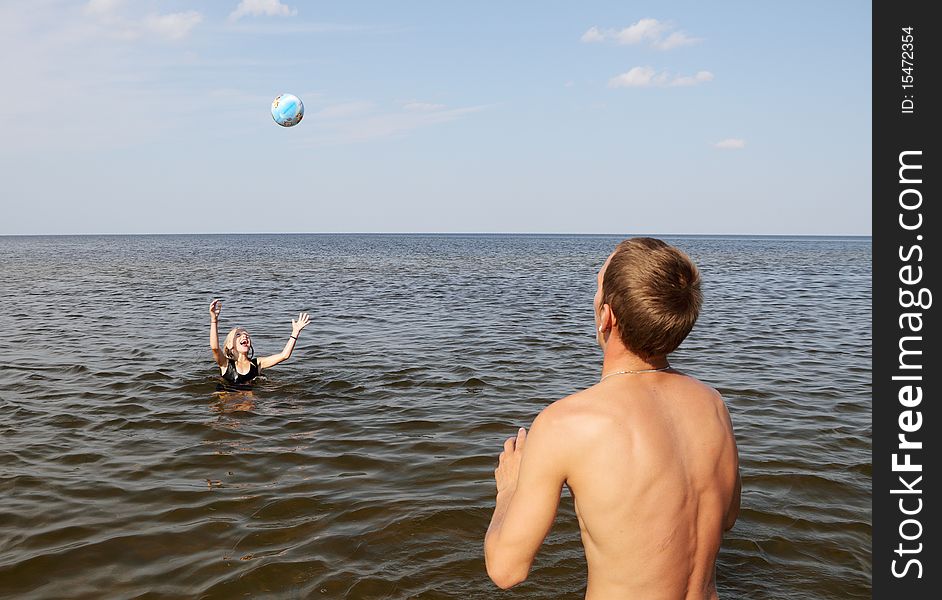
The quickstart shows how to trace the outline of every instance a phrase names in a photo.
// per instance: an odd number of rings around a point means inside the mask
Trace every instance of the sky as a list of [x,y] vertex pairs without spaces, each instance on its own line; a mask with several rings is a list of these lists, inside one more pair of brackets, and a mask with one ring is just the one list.
[[[528,1],[513,2],[220,0],[201,2],[159,0],[0,0],[0,234],[287,232],[477,232],[828,235],[871,235],[871,4],[859,1],[734,2]],[[270,102],[281,93],[293,93],[305,104],[303,121],[283,129],[271,119]]]

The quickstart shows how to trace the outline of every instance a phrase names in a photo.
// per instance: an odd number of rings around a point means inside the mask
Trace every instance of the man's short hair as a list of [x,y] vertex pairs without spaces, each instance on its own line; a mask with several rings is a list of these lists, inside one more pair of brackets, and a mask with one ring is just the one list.
[[602,285],[602,302],[609,304],[614,315],[621,340],[627,348],[643,359],[665,356],[676,349],[691,331],[698,317],[702,299],[698,269],[686,254],[658,239],[641,237],[624,240],[616,247],[604,275]]

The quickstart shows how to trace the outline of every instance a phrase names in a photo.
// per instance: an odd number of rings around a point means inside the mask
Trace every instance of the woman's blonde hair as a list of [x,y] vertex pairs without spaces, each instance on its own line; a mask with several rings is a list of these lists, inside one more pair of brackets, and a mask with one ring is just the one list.
[[[244,328],[236,327],[231,330],[226,337],[223,350],[225,356],[230,359],[235,360],[237,357],[233,351],[236,339],[241,333],[249,334]],[[252,344],[251,336],[249,336],[249,345],[248,358],[250,359],[254,357],[254,348]]]

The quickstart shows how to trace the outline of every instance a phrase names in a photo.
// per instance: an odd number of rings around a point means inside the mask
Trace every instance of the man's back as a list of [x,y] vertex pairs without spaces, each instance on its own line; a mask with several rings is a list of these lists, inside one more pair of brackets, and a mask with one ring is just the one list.
[[671,368],[667,357],[682,343],[696,322],[702,301],[699,271],[686,254],[654,238],[634,238],[620,242],[596,275],[597,290],[593,302],[597,340],[604,354],[599,384],[549,405],[533,422],[529,435],[523,427],[505,442],[495,474],[498,497],[485,540],[485,560],[489,577],[503,589],[525,580],[535,556],[555,518],[563,484],[573,491],[589,568],[587,597],[608,600],[621,598],[706,600],[715,598],[715,562],[724,530],[733,526],[739,511],[740,484],[736,446],[727,409],[717,391]]
[[697,598],[715,598],[714,565],[724,529],[735,497],[738,505],[736,449],[728,414],[718,393],[696,380],[675,372],[618,375],[549,406],[534,425],[533,435],[545,423],[547,438],[558,440],[566,466],[566,482],[574,495],[589,569],[587,598]]

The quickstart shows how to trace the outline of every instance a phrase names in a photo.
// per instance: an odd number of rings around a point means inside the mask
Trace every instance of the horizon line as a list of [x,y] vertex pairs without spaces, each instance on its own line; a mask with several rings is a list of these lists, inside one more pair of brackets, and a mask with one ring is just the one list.
[[829,233],[825,234],[807,233],[686,233],[672,232],[668,233],[638,232],[554,232],[500,231],[476,231],[472,232],[452,231],[328,231],[306,232],[302,231],[231,231],[227,232],[93,232],[71,233],[0,233],[0,237],[56,237],[79,236],[202,236],[225,235],[444,235],[472,235],[561,236],[591,236],[608,237],[629,235],[630,236],[658,236],[681,237],[685,236],[708,237],[847,237],[872,238],[872,233]]

